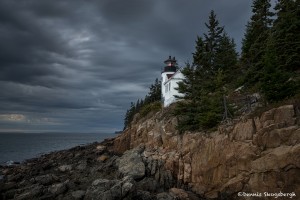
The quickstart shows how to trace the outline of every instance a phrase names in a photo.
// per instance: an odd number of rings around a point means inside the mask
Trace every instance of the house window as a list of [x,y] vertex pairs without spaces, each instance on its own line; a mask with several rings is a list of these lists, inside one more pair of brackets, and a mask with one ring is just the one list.
[[169,84],[169,90],[170,92],[171,85],[171,81]]
[[168,85],[165,85],[165,93],[169,92],[168,91]]

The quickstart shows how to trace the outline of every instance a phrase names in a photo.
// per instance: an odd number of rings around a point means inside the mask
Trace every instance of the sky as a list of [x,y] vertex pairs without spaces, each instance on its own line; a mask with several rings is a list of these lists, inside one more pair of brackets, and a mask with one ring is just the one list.
[[163,62],[170,55],[176,57],[180,66],[191,60],[197,35],[201,36],[206,30],[204,23],[208,21],[209,11],[214,10],[220,23],[237,44],[237,50],[240,51],[245,26],[251,15],[251,1],[247,0],[129,0],[42,0],[0,0],[0,132],[55,132],[110,133],[123,129],[123,121],[125,113],[131,102],[135,102],[146,95],[149,87],[160,74]]

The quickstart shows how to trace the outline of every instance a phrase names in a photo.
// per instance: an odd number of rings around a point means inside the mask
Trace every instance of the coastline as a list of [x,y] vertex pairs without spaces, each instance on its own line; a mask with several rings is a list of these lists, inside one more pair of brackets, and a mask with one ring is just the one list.
[[6,133],[2,132],[0,135],[0,165],[8,165],[25,162],[25,160],[41,156],[52,152],[69,149],[77,146],[81,146],[90,144],[96,141],[100,142],[107,138],[115,137],[115,134],[111,133],[63,133],[59,132],[43,133]]
[[[29,159],[18,165],[0,167],[0,200],[15,199],[103,199],[111,200],[116,199],[171,199],[175,198],[179,195],[184,195],[193,199],[204,199],[199,196],[191,192],[174,187],[176,183],[169,172],[163,170],[163,166],[154,166],[143,156],[144,147],[141,146],[121,154],[114,151],[114,144],[115,138],[108,138],[103,141],[81,146],[77,146],[70,149],[52,152],[35,158]],[[154,167],[158,169],[159,173],[154,176],[150,171]]]
[[[80,199],[84,196],[82,191],[90,184],[93,176],[97,175],[104,178],[114,178],[108,173],[103,173],[97,168],[93,168],[90,172],[89,165],[104,164],[107,168],[111,166],[111,163],[106,165],[104,163],[104,156],[102,158],[98,158],[99,155],[106,155],[108,157],[112,156],[108,149],[109,145],[114,138],[107,138],[100,142],[94,142],[90,144],[75,147],[67,149],[50,152],[33,158],[27,159],[20,163],[21,164],[6,166],[0,166],[0,195],[1,193],[0,199],[62,199],[60,198]],[[73,197],[71,192],[75,192]],[[111,173],[115,172],[112,168]]]
[[[299,163],[297,159],[300,151],[299,141],[299,107],[292,105],[283,105],[264,112],[257,117],[237,120],[234,124],[220,125],[216,131],[207,135],[200,132],[180,135],[176,132],[176,120],[162,112],[153,113],[145,118],[133,122],[131,128],[125,130],[123,134],[103,141],[43,155],[15,166],[0,167],[0,200],[19,199],[102,199],[110,200],[119,199],[163,200],[186,199],[201,200],[206,199],[244,199],[252,195],[260,195],[262,199],[267,199],[271,196],[278,196],[289,195],[293,197],[299,194],[299,180],[297,176],[299,172]],[[285,177],[284,182],[278,186],[268,187],[275,181],[283,181],[281,177]],[[260,181],[264,178],[265,182]],[[276,170],[276,174],[272,174]]]

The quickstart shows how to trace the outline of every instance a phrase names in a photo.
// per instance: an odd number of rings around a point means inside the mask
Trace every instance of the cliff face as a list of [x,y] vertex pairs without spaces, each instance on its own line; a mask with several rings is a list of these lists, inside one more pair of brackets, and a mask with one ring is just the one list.
[[[175,129],[177,121],[176,118],[168,116],[163,112],[158,112],[150,117],[139,120],[134,120],[129,129],[115,139],[114,144],[114,150],[120,153],[143,144],[145,148],[143,156],[150,163],[163,163],[164,170],[171,172],[173,178],[177,180],[177,184],[188,186],[191,190],[208,198],[215,198],[222,194],[227,194],[234,198],[242,199],[247,197],[238,196],[238,192],[253,193],[262,193],[295,192],[296,196],[300,195],[300,140],[299,115],[297,109],[292,105],[286,105],[264,112],[261,116],[247,119],[241,119],[232,125],[220,125],[217,131],[207,134],[201,132],[197,133],[187,133],[180,135]],[[160,169],[152,165],[153,174]]]

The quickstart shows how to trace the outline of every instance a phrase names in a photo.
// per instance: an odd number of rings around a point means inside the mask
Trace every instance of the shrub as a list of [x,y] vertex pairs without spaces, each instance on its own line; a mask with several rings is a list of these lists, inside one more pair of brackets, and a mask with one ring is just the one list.
[[141,109],[140,111],[140,115],[141,117],[145,117],[148,113],[153,112],[159,111],[161,108],[161,103],[160,101],[156,101],[156,102],[144,105]]

